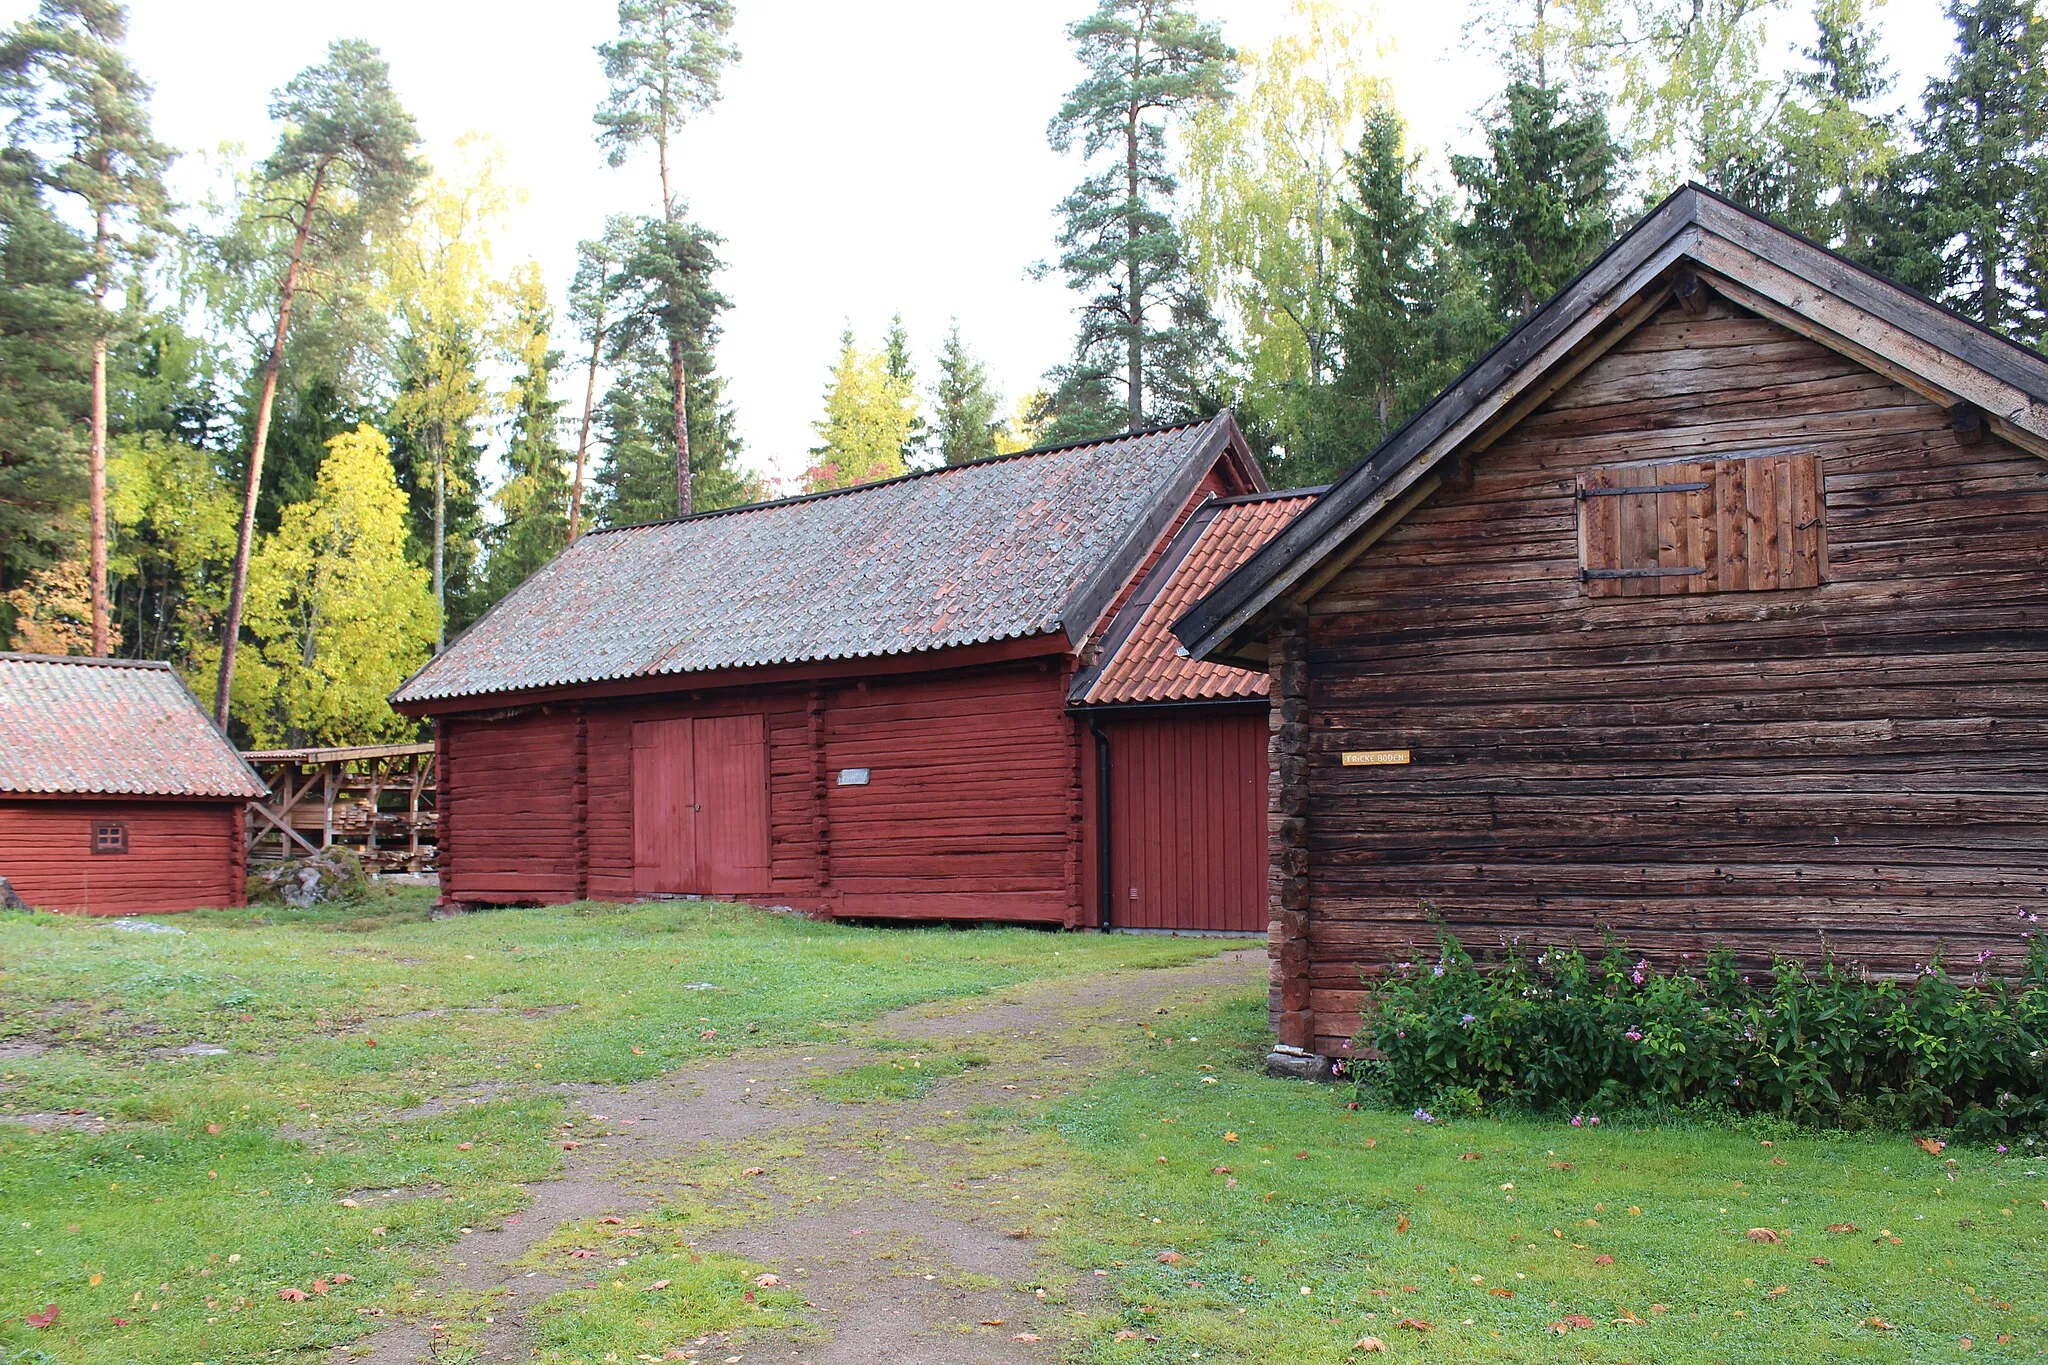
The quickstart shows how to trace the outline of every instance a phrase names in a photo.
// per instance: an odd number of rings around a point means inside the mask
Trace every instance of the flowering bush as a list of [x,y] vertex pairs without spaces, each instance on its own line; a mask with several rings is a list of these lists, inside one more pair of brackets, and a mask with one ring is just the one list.
[[2017,979],[1958,981],[1937,961],[1909,982],[1864,979],[1827,962],[1815,968],[1785,959],[1754,983],[1724,950],[1710,954],[1699,974],[1667,972],[1615,942],[1596,961],[1575,950],[1553,948],[1532,961],[1513,950],[1498,964],[1480,966],[1448,932],[1434,965],[1397,964],[1371,986],[1358,1051],[1374,1060],[1353,1066],[1360,1079],[1403,1106],[1440,1107],[1447,1091],[1538,1110],[1590,1113],[1631,1106],[1705,1104],[1829,1125],[1943,1126],[1975,1138],[2048,1130],[2048,937],[2032,936],[2026,967]]

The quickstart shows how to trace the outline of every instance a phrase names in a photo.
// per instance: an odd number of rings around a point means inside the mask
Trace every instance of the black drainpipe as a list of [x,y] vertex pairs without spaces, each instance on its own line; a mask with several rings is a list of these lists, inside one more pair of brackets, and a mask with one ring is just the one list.
[[1106,933],[1112,930],[1113,882],[1110,803],[1112,772],[1112,759],[1108,738],[1097,715],[1090,713],[1088,721],[1090,731],[1095,740],[1097,760],[1098,850],[1098,876],[1099,930]]

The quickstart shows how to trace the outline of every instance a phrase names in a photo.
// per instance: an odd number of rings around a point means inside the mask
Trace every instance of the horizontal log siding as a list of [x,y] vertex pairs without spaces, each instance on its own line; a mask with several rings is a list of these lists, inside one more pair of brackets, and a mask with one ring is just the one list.
[[441,721],[440,740],[447,756],[439,795],[442,824],[450,833],[441,850],[441,875],[444,901],[487,903],[558,903],[577,899],[579,877],[576,716],[569,708],[543,708],[502,719],[452,718]]
[[[1326,587],[1310,606],[1312,990],[1318,1045],[1333,1051],[1356,1026],[1361,972],[1433,952],[1435,914],[1475,947],[1596,940],[1610,929],[1666,966],[1721,942],[1754,959],[1823,949],[1882,970],[1910,969],[1942,946],[1953,959],[2018,951],[2018,913],[2048,906],[2048,463],[1995,441],[1960,446],[1936,406],[1820,347],[1729,309],[1697,321],[1669,309],[1595,364]],[[1730,453],[1767,444],[1816,449],[1824,471],[1828,576],[1820,589],[1615,599],[1588,597],[1578,579],[1576,477],[1591,467]],[[1413,748],[1411,768],[1342,768],[1344,749]]]
[[[24,901],[40,909],[106,915],[176,912],[199,908],[241,905],[244,900],[244,866],[241,851],[243,809],[242,802],[155,802],[128,800],[0,800],[0,870]],[[123,821],[128,827],[129,853],[97,856],[91,852],[92,827],[96,821]]]
[[[1064,707],[1065,678],[1059,669],[1025,666],[952,677],[879,681],[866,688],[837,688],[829,692],[824,719],[832,878],[837,910],[848,915],[1076,923],[1080,919],[1079,860],[1070,858],[1078,759]],[[871,769],[867,786],[837,786],[837,774],[849,766]]]

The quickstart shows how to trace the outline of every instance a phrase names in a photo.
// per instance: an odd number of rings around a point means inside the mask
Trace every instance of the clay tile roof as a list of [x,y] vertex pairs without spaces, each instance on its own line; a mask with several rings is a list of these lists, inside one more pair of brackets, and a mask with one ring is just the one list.
[[1187,658],[1171,629],[1174,621],[1265,544],[1317,498],[1320,488],[1215,500],[1196,511],[1119,615],[1105,637],[1104,658],[1096,672],[1077,678],[1071,700],[1080,705],[1123,705],[1262,697],[1268,693],[1267,674]]
[[0,793],[256,798],[267,789],[220,734],[171,666],[166,663],[0,653]]
[[903,654],[1091,628],[1102,603],[1090,599],[1099,576],[1143,557],[1165,497],[1186,497],[1233,427],[1227,414],[1206,421],[936,469],[854,488],[586,535],[528,579],[393,694],[398,705],[617,679]]

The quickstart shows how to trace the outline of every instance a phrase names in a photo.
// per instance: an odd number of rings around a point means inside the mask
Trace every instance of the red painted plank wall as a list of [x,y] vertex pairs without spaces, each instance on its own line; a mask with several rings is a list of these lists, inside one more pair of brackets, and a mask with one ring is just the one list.
[[579,859],[577,832],[577,717],[565,707],[526,712],[507,720],[445,719],[440,724],[445,756],[439,776],[441,819],[449,837],[443,846],[441,873],[444,899],[493,903],[558,902],[577,899]]
[[[245,890],[242,845],[243,803],[236,801],[37,800],[0,800],[0,870],[24,900],[40,909],[104,915],[169,912],[243,904]],[[95,821],[123,821],[128,827],[129,853],[96,855],[90,849]]]
[[[1057,667],[1024,666],[955,676],[882,681],[834,690],[827,700],[825,745],[832,887],[840,913],[865,916],[948,917],[1065,923],[1079,922],[1079,763],[1073,721],[1064,713],[1066,673]],[[838,774],[849,767],[870,769],[868,786],[838,786]]]
[[1110,720],[1105,725],[1111,748],[1112,919],[1117,928],[1261,932],[1267,929],[1267,709],[1263,704],[1248,708],[1183,708],[1174,712]]

